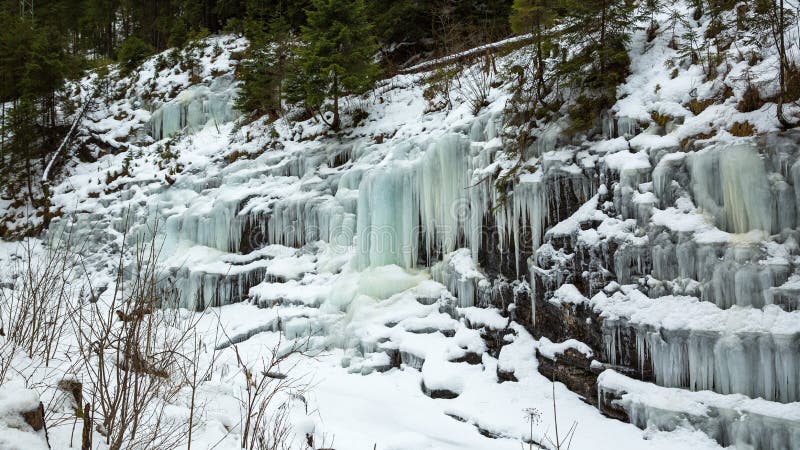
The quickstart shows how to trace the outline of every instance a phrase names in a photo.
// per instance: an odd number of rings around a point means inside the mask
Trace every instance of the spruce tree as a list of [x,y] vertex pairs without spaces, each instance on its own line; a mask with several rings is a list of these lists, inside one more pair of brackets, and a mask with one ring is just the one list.
[[[297,62],[289,96],[289,100],[303,100],[308,108],[319,113],[323,121],[336,131],[340,128],[340,97],[350,94],[360,94],[367,91],[373,84],[379,73],[379,66],[372,60],[378,48],[375,41],[371,24],[366,19],[364,0],[314,0],[312,9],[307,11],[308,26],[302,27],[303,44],[297,50]],[[332,119],[328,121],[321,109],[329,98],[332,102]]]
[[2,187],[9,191],[22,192],[23,185],[30,202],[35,201],[34,185],[35,174],[34,165],[38,158],[42,156],[41,147],[41,138],[39,134],[37,118],[40,114],[35,99],[28,95],[18,100],[6,119],[6,126],[12,137],[7,144],[7,157],[2,178],[6,184]]
[[290,41],[291,35],[289,23],[281,16],[276,16],[266,24],[262,19],[255,17],[248,18],[245,23],[245,33],[250,42],[247,58],[242,61],[238,75],[242,82],[241,93],[237,100],[237,107],[242,111],[258,115],[267,114],[271,120],[277,120],[282,106],[282,89],[287,67],[291,59],[291,50]]
[[577,106],[571,113],[573,124],[576,128],[583,129],[589,128],[601,110],[613,105],[616,94],[616,86],[624,80],[628,73],[630,63],[627,48],[633,26],[634,14],[634,3],[628,0],[603,0],[588,2],[581,0],[561,0],[560,7],[564,15],[563,20],[562,39],[578,50],[574,54],[566,56],[558,69],[562,74],[573,81],[573,85],[579,93]]
[[117,56],[123,73],[128,74],[141,64],[152,52],[152,48],[147,43],[135,36],[131,36],[124,41],[120,46]]
[[[28,196],[33,200],[36,163],[42,159],[46,148],[57,139],[58,130],[56,93],[63,85],[70,60],[65,54],[65,45],[59,31],[46,23],[40,24],[32,18],[5,14],[0,16],[0,24],[9,32],[0,34],[0,99],[3,103],[3,132],[1,136],[3,165],[2,187],[8,188],[22,180],[26,183]],[[12,108],[6,108],[5,103],[10,103]]]

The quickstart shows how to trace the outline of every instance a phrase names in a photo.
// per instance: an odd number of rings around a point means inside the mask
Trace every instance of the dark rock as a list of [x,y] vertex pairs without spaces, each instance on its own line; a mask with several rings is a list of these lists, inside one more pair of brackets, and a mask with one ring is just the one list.
[[595,405],[597,404],[597,381],[598,373],[591,368],[591,358],[574,349],[569,348],[562,354],[557,354],[555,359],[550,359],[537,351],[536,356],[539,363],[539,372],[546,377],[552,380],[560,382],[567,386],[570,390],[584,397],[585,402]]
[[498,383],[509,382],[517,382],[518,380],[515,375],[514,371],[507,371],[503,370],[498,367],[497,372]]
[[459,397],[460,393],[445,389],[430,389],[422,382],[421,387],[422,391],[428,396],[435,399],[441,398],[444,399],[453,399]]
[[43,404],[40,402],[37,408],[31,411],[25,412],[22,413],[23,418],[26,423],[32,427],[34,431],[40,431],[44,429],[46,433],[46,426],[44,418],[45,417]]
[[617,404],[617,400],[619,400],[619,394],[612,391],[604,390],[603,389],[598,400],[598,409],[605,416],[625,422],[631,422],[628,414],[622,407]]
[[487,347],[487,353],[495,358],[499,357],[500,350],[506,343],[505,337],[510,334],[513,334],[513,330],[509,329],[499,330],[487,330],[485,329],[481,331],[481,336]]
[[464,356],[451,360],[451,362],[458,363],[465,362],[472,365],[477,365],[482,364],[482,355],[472,352],[467,352]]
[[83,402],[82,391],[82,383],[78,381],[73,379],[69,379],[65,378],[58,382],[58,388],[64,392],[69,396],[70,403],[75,410],[79,410]]

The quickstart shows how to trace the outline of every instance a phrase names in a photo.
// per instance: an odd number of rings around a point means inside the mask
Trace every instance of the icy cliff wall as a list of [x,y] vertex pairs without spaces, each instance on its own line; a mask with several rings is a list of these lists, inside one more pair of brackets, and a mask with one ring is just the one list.
[[[539,127],[534,144],[520,155],[507,152],[503,110],[509,95],[504,85],[493,89],[487,107],[475,116],[464,102],[448,111],[427,112],[419,86],[422,75],[403,75],[379,88],[369,119],[349,135],[327,136],[321,124],[313,122],[235,123],[232,54],[245,45],[237,39],[221,37],[222,54],[210,47],[204,51],[202,82],[193,84],[185,75],[157,70],[152,60],[132,79],[119,81],[132,95],[92,114],[81,138],[98,161],[74,165],[67,181],[54,189],[54,200],[65,212],[50,230],[56,236],[64,229],[92,255],[95,270],[102,270],[108,258],[139,240],[158,239],[166,283],[177,290],[179,306],[197,310],[246,300],[265,307],[278,304],[311,306],[329,314],[357,316],[365,296],[380,300],[431,277],[451,294],[419,288],[413,293],[439,313],[470,323],[460,308],[488,307],[525,326],[534,336],[558,343],[580,341],[579,367],[586,376],[582,394],[609,412],[615,407],[638,425],[668,428],[675,423],[664,407],[634,395],[642,385],[731,412],[740,404],[759,409],[758,422],[747,422],[740,434],[729,431],[749,415],[703,424],[721,444],[741,443],[767,449],[797,448],[797,421],[776,421],[779,439],[764,438],[771,412],[796,407],[800,399],[799,224],[800,204],[800,135],[776,131],[763,110],[743,117],[724,104],[696,114],[683,107],[697,75],[688,70],[670,82],[647,75],[666,44],[631,49],[645,55],[634,60],[634,74],[622,89],[645,94],[623,98],[593,133],[570,134],[562,122]],[[307,333],[321,334],[369,359],[380,343],[372,336],[348,336],[339,324],[315,316],[273,325],[294,337]],[[732,120],[757,123],[755,137],[735,137],[725,132]],[[556,376],[563,377],[563,355],[539,353],[544,368],[549,357]],[[424,363],[415,353],[394,347],[396,358],[416,367]],[[671,112],[666,125],[657,124],[647,107]],[[706,128],[713,108],[717,111],[716,137]],[[604,369],[615,369],[625,379],[596,376]],[[141,95],[151,85],[157,86],[158,100]],[[698,398],[692,391],[713,391],[712,399]],[[394,362],[381,360],[375,366],[390,367]],[[662,90],[641,82],[663,83]]]

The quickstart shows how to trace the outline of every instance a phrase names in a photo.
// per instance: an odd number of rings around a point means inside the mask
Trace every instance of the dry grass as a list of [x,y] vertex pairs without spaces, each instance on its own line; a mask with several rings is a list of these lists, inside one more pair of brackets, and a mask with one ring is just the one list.
[[651,119],[658,125],[662,127],[666,126],[666,124],[673,118],[668,115],[663,115],[655,111],[654,111],[652,112],[651,113]]
[[700,114],[715,102],[714,99],[706,99],[704,100],[692,99],[688,104],[684,105],[688,110],[692,112],[695,116]]
[[753,84],[749,84],[743,94],[742,100],[738,103],[737,108],[739,112],[750,112],[758,110],[764,105],[765,101],[761,97],[759,90]]
[[739,137],[753,136],[755,134],[755,130],[752,124],[747,121],[742,122],[735,122],[728,131],[733,135]]

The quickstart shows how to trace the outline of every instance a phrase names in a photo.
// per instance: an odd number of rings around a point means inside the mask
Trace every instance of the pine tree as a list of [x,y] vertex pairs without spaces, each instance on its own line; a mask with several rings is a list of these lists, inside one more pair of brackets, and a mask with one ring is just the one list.
[[5,184],[2,188],[13,189],[15,185],[18,193],[21,186],[25,186],[25,190],[31,202],[35,201],[34,184],[35,175],[34,170],[35,161],[42,155],[41,148],[41,139],[39,135],[37,118],[40,114],[35,100],[29,96],[25,96],[18,101],[8,114],[6,121],[6,126],[12,137],[8,143],[6,148],[8,155],[4,168],[3,179]]
[[647,29],[647,36],[648,42],[652,41],[656,36],[657,31],[659,27],[659,24],[655,17],[662,7],[662,0],[644,0],[639,3],[639,19],[650,22]]
[[137,67],[152,53],[152,49],[146,42],[135,36],[131,36],[122,43],[117,53],[118,58],[123,73],[126,74],[131,72]]
[[313,0],[313,9],[307,10],[308,24],[302,28],[303,45],[297,51],[297,62],[289,96],[289,100],[303,100],[308,108],[319,113],[326,100],[331,99],[333,118],[329,121],[321,112],[320,117],[334,130],[338,130],[341,124],[340,115],[340,97],[350,94],[360,94],[367,91],[373,84],[379,73],[379,66],[372,60],[378,48],[375,42],[372,27],[366,19],[364,0]]
[[82,28],[92,46],[91,50],[97,50],[99,54],[107,58],[113,58],[115,49],[117,42],[115,30],[117,14],[119,8],[117,0],[87,0],[85,7],[85,14],[82,20]]
[[[24,182],[30,200],[34,201],[34,182],[36,178],[36,164],[42,159],[45,149],[55,140],[58,133],[56,93],[63,85],[71,60],[66,54],[63,36],[58,29],[47,23],[40,24],[33,18],[7,14],[1,14],[0,24],[6,32],[0,35],[0,100],[3,105],[2,161],[3,174],[0,178],[5,189]],[[12,108],[6,108],[5,103],[10,103]]]
[[415,0],[366,0],[367,14],[371,18],[378,39],[383,46],[382,55],[387,62],[395,63],[404,62],[423,50],[426,46],[420,45],[420,41],[430,38],[431,29],[430,20],[426,14],[428,10],[425,3]]
[[628,73],[630,61],[626,46],[630,38],[634,14],[634,3],[628,0],[604,0],[589,2],[581,0],[562,0],[561,9],[564,15],[562,37],[567,43],[578,49],[574,54],[570,55],[560,64],[559,71],[573,81],[573,85],[579,93],[577,108],[572,111],[571,118],[575,127],[581,129],[589,128],[602,109],[608,108],[615,102],[616,86],[624,80]]
[[290,43],[291,35],[290,26],[283,16],[276,16],[265,25],[264,21],[259,18],[250,16],[245,23],[245,33],[250,42],[247,58],[242,61],[238,75],[239,79],[243,82],[240,95],[237,100],[237,106],[240,110],[258,115],[267,114],[272,121],[278,118],[282,105],[283,84],[286,74],[286,69],[290,64],[292,55]]

